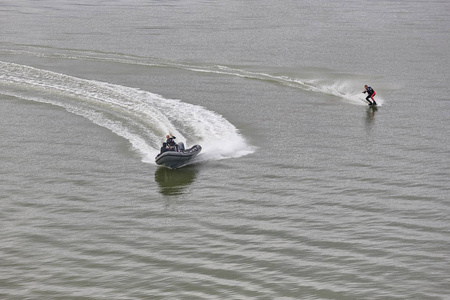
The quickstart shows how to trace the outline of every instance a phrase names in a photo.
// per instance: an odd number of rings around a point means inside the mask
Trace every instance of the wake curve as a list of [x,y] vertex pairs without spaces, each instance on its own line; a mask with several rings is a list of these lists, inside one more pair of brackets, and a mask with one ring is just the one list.
[[144,162],[154,163],[154,158],[157,153],[165,135],[170,132],[187,145],[202,144],[204,154],[199,157],[203,160],[214,160],[245,155],[254,152],[253,148],[249,146],[233,125],[220,115],[203,107],[190,104],[174,99],[167,99],[160,95],[134,88],[92,80],[88,80],[18,64],[4,62],[0,62],[0,86],[3,94],[17,97],[28,100],[55,105],[63,107],[68,111],[85,117],[94,123],[106,128],[129,141],[134,149],[140,153]]

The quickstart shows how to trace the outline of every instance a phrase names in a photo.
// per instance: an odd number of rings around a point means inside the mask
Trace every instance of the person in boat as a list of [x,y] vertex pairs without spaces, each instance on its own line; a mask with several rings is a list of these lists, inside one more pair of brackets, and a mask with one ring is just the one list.
[[173,141],[177,138],[171,134],[167,135],[166,136],[166,140],[167,138],[166,142],[168,149],[173,151],[177,151],[177,145],[175,141]]
[[160,153],[158,154],[157,155],[155,158],[159,157],[160,155],[169,150],[167,146],[167,144],[165,141],[160,149]]
[[167,151],[177,151],[177,145],[174,140],[176,137],[171,134],[167,134],[169,135],[166,135],[166,142],[163,142],[163,144],[161,148],[160,147],[160,152],[156,157],[156,158],[160,156],[162,154]]
[[[368,93],[368,95],[365,100],[369,102],[369,105],[377,105],[377,104],[374,99],[374,97],[376,94],[375,92],[370,86],[366,85],[364,86],[365,90],[363,93]],[[372,101],[368,100],[371,99]]]

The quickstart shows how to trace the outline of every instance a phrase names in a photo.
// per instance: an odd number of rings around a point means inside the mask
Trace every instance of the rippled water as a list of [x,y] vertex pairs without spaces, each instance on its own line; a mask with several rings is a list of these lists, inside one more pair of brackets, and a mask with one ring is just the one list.
[[[95,4],[52,1],[0,1],[1,46],[0,51],[0,241],[0,299],[446,299],[450,293],[449,182],[448,87],[448,3],[439,1],[415,2],[385,1],[378,2],[256,1],[151,1],[139,4],[128,1]],[[197,162],[176,171],[158,167],[153,162],[165,134],[171,132],[188,145],[200,143],[204,150]],[[379,108],[367,108],[361,91],[366,83],[376,89]]]

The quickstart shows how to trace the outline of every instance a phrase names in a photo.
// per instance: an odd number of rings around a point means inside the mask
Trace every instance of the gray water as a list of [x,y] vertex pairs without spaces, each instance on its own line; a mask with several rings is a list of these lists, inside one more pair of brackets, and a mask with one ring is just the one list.
[[[162,1],[22,1],[0,1],[0,299],[450,299],[449,174],[449,83],[450,5],[447,1],[206,1],[194,0]],[[166,133],[171,132],[187,145],[202,144],[203,152],[195,163],[174,171],[159,167],[153,162]],[[368,83],[377,93],[378,109],[368,108],[361,90]]]

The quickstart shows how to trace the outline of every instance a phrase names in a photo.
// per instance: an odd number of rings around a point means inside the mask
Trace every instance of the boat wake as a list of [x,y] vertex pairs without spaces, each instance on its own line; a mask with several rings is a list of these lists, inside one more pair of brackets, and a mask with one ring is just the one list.
[[[102,62],[151,67],[180,69],[189,71],[216,74],[220,75],[237,77],[268,82],[274,84],[286,86],[292,88],[336,97],[341,100],[347,103],[357,105],[366,105],[365,96],[362,92],[365,84],[372,84],[373,78],[367,78],[361,75],[347,74],[339,74],[328,69],[307,67],[299,68],[269,68],[259,69],[249,66],[228,66],[213,64],[192,63],[156,58],[145,57],[116,53],[107,53],[84,50],[56,49],[50,48],[43,48],[32,46],[20,47],[18,49],[0,50],[0,53],[14,55],[18,55],[37,56],[42,58],[76,60]],[[377,95],[377,103],[381,105],[385,102],[380,95]]]
[[131,144],[133,149],[140,153],[143,162],[154,164],[154,157],[159,152],[164,136],[169,132],[176,136],[178,141],[188,145],[201,144],[203,148],[202,160],[215,160],[243,156],[255,151],[232,124],[219,114],[203,107],[187,103],[174,99],[167,99],[160,95],[134,88],[92,80],[83,79],[63,74],[8,62],[0,62],[0,89],[3,94],[37,102],[46,103],[63,107],[68,111],[82,116],[128,140]]
[[[237,68],[232,68],[225,66],[216,65],[206,68],[190,67],[186,67],[186,69],[197,72],[213,73],[270,82],[276,84],[287,86],[293,88],[337,97],[351,104],[360,105],[368,105],[362,93],[357,91],[363,90],[360,77],[352,76],[341,74],[335,74],[329,71],[321,70],[320,72],[311,68],[308,70],[301,70],[290,76],[282,74],[287,72],[284,70],[278,73],[276,69],[269,73],[264,71],[253,71]],[[384,100],[377,96],[377,103],[382,104]],[[305,78],[298,78],[302,76]]]

